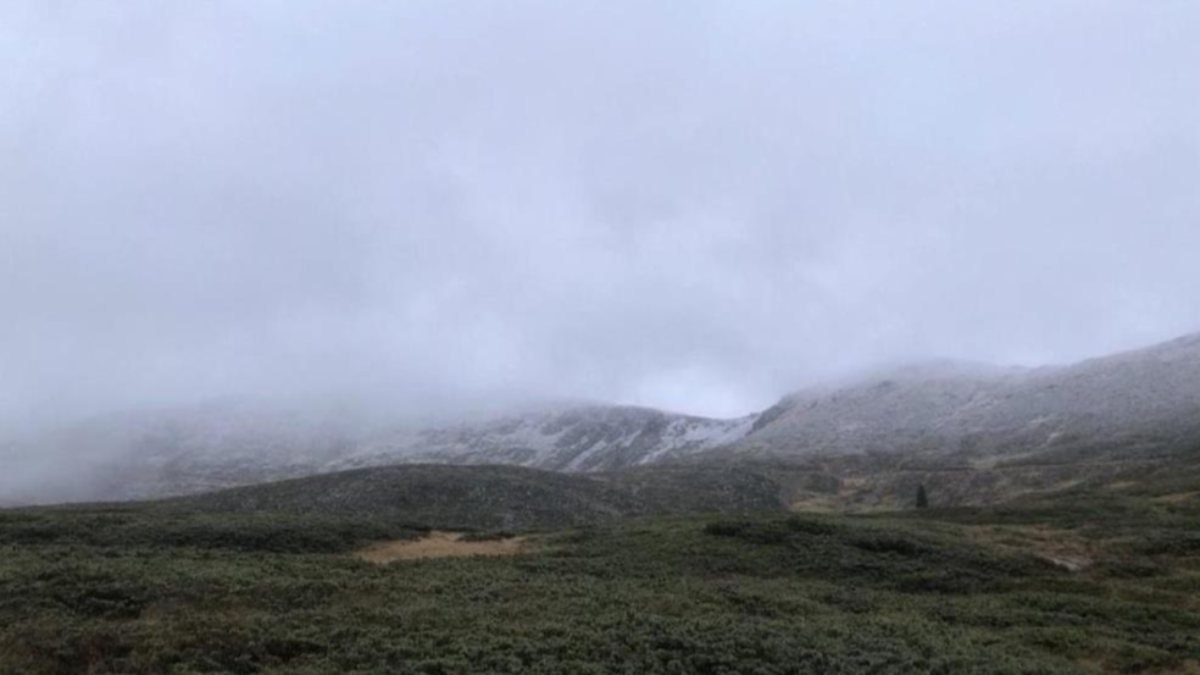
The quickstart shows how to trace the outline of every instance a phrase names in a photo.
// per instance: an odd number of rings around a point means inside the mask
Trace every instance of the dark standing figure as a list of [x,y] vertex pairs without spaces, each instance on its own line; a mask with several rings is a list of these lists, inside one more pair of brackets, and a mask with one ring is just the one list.
[[923,509],[928,507],[928,497],[924,486],[922,483],[918,488],[916,499],[916,507],[919,509]]

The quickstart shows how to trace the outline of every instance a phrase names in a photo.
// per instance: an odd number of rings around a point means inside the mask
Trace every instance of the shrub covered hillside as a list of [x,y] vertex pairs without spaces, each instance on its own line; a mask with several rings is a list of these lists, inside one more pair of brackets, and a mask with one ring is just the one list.
[[554,528],[600,522],[622,516],[698,512],[741,513],[784,509],[778,484],[757,474],[739,469],[706,466],[646,469],[597,476],[565,474],[510,466],[401,465],[354,470],[245,487],[159,502],[158,509],[175,512],[241,513],[277,513],[352,516],[357,519],[397,520],[450,529],[505,529]]
[[528,535],[518,555],[405,561],[376,566],[351,555],[371,541],[420,538],[424,527],[410,514],[368,520],[345,514],[210,513],[137,506],[0,512],[0,672],[5,673],[719,673],[1001,673],[1196,672],[1200,661],[1200,492],[1183,488],[1169,493],[1082,494],[1005,510],[926,510],[889,516],[724,515],[641,518]]

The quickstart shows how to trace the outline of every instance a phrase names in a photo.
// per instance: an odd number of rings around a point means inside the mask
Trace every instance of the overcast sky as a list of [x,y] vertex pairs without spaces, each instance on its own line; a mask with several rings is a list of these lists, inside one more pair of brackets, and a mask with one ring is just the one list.
[[0,418],[12,421],[222,396],[362,396],[413,409],[502,396],[585,397],[721,415],[742,414],[820,377],[887,361],[934,356],[1028,364],[1066,361],[1200,331],[1200,3],[1193,0],[930,2],[424,2],[59,2],[7,0],[0,7]]

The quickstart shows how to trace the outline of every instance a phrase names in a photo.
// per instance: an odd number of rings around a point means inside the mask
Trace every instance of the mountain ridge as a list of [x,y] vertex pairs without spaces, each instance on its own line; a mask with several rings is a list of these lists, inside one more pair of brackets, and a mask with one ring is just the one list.
[[[202,492],[237,485],[390,464],[504,464],[574,473],[593,473],[669,463],[745,459],[802,461],[817,456],[900,454],[966,466],[984,466],[1049,458],[1152,456],[1200,436],[1200,334],[1189,334],[1163,343],[1060,366],[1013,368],[940,360],[916,362],[797,390],[762,412],[735,419],[715,419],[634,406],[573,403],[479,420],[419,428],[375,426],[368,428],[334,414],[309,415],[296,411],[215,406],[105,418],[50,437],[44,444],[7,450],[7,483],[0,481],[0,502],[146,498]],[[72,456],[75,480],[56,473],[53,458]]]
[[[790,446],[818,447],[824,451],[850,452],[874,449],[853,445],[871,439],[871,433],[844,427],[887,419],[879,433],[888,433],[888,444],[934,443],[943,451],[954,450],[945,446],[947,441],[965,439],[974,434],[1011,436],[1012,443],[1043,445],[1067,434],[1081,432],[1084,422],[1098,429],[1142,430],[1166,422],[1173,423],[1200,416],[1200,333],[1159,344],[1066,365],[1004,371],[988,376],[962,377],[954,373],[909,380],[880,376],[832,392],[810,388],[784,398],[769,425],[760,425],[753,436],[758,443],[787,437]],[[914,439],[896,438],[896,430],[908,431],[917,425],[931,432]],[[830,432],[833,427],[841,428],[823,438],[814,437],[817,431]],[[823,407],[822,415],[810,412]]]

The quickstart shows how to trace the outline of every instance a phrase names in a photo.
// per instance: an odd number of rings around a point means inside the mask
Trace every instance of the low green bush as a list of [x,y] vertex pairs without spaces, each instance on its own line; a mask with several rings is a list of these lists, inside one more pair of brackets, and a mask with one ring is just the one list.
[[[1174,672],[1200,660],[1200,618],[1194,610],[1200,564],[1191,545],[1163,546],[1192,527],[1185,519],[1129,506],[1106,524],[1079,520],[1076,532],[1089,537],[1100,558],[1091,568],[1072,574],[1024,552],[988,547],[966,535],[989,515],[931,510],[918,519],[900,515],[862,517],[773,514],[634,520],[533,535],[527,553],[511,557],[422,560],[375,566],[348,554],[371,541],[419,536],[425,528],[397,519],[88,508],[0,512],[0,673],[599,673],[993,673]],[[1003,513],[993,523],[1016,526],[1078,519],[1078,513],[1041,508]],[[509,532],[479,530],[471,539],[509,536]]]

